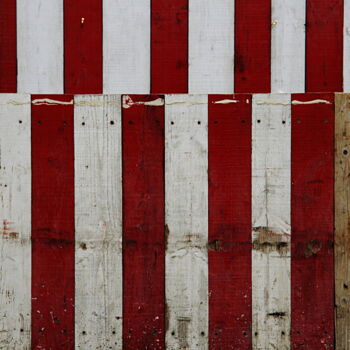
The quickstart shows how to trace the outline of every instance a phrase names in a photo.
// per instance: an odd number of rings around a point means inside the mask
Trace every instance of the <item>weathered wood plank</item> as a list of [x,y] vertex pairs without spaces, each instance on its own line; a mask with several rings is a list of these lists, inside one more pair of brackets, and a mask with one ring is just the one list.
[[346,92],[350,92],[350,15],[349,17],[350,9],[350,0],[343,0],[344,2],[344,10],[343,39],[343,91]]
[[122,349],[122,200],[121,167],[121,106],[120,95],[76,95],[75,100],[75,121],[74,130],[75,152],[75,226],[76,230],[75,247],[75,335],[77,349]]
[[167,318],[166,343],[167,349],[177,350],[184,349],[194,349],[206,350],[208,346],[208,278],[207,253],[208,221],[208,178],[207,171],[208,167],[207,152],[207,95],[166,95],[165,120],[165,182],[166,186],[165,209],[167,237],[166,254],[166,290]]

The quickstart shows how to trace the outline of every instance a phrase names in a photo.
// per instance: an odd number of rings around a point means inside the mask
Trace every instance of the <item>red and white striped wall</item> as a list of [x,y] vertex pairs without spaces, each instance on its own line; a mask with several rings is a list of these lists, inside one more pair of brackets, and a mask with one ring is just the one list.
[[176,350],[181,349],[215,350],[302,349],[318,350],[334,348],[334,277],[333,254],[334,216],[333,194],[334,174],[334,93],[312,94],[156,95],[46,95],[2,94],[0,98],[0,218],[3,224],[0,240],[0,347],[7,350],[54,349]]
[[1,5],[0,24],[0,92],[75,94],[103,93],[107,94],[130,93],[148,94],[153,93],[248,93],[338,91],[350,91],[350,0],[344,0],[174,0],[62,0],[3,0]]

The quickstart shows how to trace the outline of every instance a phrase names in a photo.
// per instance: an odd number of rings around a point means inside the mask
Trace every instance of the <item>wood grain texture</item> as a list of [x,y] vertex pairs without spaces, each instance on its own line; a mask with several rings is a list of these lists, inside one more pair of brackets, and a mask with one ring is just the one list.
[[234,84],[236,93],[266,93],[270,92],[271,79],[270,75],[271,69],[271,0],[263,0],[259,1],[253,0],[235,0],[235,47],[234,51],[235,55],[234,70],[235,71]]
[[76,347],[83,349],[122,349],[122,194],[121,171],[121,104],[120,95],[76,95],[75,100],[75,123],[74,127],[75,157],[75,226],[76,230],[75,243],[75,334]]
[[305,45],[301,44],[305,42],[305,28],[306,0],[272,0],[272,18],[271,41],[271,92],[305,92]]
[[[146,349],[161,350],[165,349],[164,339],[165,335],[165,234],[164,193],[164,106],[149,106],[144,104],[164,97],[151,95],[132,95],[123,97],[123,188],[123,264],[123,350]],[[125,103],[132,100],[135,104],[130,106]]]
[[291,268],[292,284],[292,349],[308,349],[313,350],[334,348],[334,264],[333,260],[334,220],[334,99],[333,94],[300,94],[292,95],[292,100],[297,100],[303,102],[321,99],[329,103],[300,104],[292,106],[292,169],[291,173],[292,181],[291,210],[292,232],[292,264]]
[[234,1],[230,0],[221,0],[217,1],[207,0],[189,0],[189,92],[197,94],[200,93],[233,93],[233,79],[234,75],[233,71],[234,51]]
[[[209,178],[209,212],[208,255],[209,283],[209,350],[216,350],[233,348],[237,350],[250,350],[252,345],[251,328],[252,317],[251,298],[251,133],[251,95],[210,95],[208,103],[208,156]],[[218,104],[222,100],[236,100],[238,103]]]
[[[1,156],[0,163],[0,218],[1,222],[0,253],[0,303],[1,307],[0,322],[0,348],[8,350],[31,350],[31,239],[31,150],[30,140],[31,136],[30,123],[30,95],[1,94],[0,99],[0,152]],[[9,101],[13,100],[25,104],[15,105]]]
[[[32,104],[32,266],[32,349],[74,349],[74,204],[74,161],[73,104],[63,104],[54,103],[50,104]],[[32,95],[32,100],[47,98],[61,102],[68,103],[74,99],[72,95]]]
[[350,317],[349,306],[350,300],[349,296],[350,276],[350,253],[348,248],[350,245],[350,235],[349,226],[350,214],[349,210],[350,188],[350,182],[349,178],[350,168],[349,156],[350,148],[350,131],[349,127],[350,123],[350,94],[335,94],[335,183],[334,187],[335,193],[335,284],[336,322],[335,333],[336,349],[343,350],[350,350]]
[[208,350],[208,279],[207,250],[208,228],[208,178],[207,171],[208,167],[207,126],[207,95],[166,95],[165,120],[165,183],[166,193],[165,197],[167,241],[166,250],[166,296],[167,312],[166,347],[170,350],[191,349]]
[[344,11],[343,16],[344,14],[343,35],[343,91],[346,92],[350,92],[350,63],[349,65],[350,59],[350,16],[348,15],[350,12],[350,0],[343,0],[344,2]]
[[151,92],[156,94],[161,93],[188,93],[188,14],[189,0],[173,0],[170,2],[167,0],[152,0],[151,5],[151,55],[152,59],[151,64]]
[[0,25],[0,93],[15,93],[17,90],[17,39],[16,34],[17,30],[16,25],[16,0],[1,0]]
[[64,92],[73,94],[102,93],[102,0],[64,0]]
[[290,94],[269,95],[259,94],[253,96],[252,129],[252,239],[253,246],[252,257],[252,287],[253,321],[252,327],[253,337],[253,349],[275,349],[286,350],[290,349],[290,315],[291,311],[290,288],[290,236],[291,232],[290,219],[290,195],[291,119]]
[[30,1],[24,0],[17,0],[17,50],[18,72],[18,92],[36,94],[56,94],[63,93],[63,4],[62,0],[34,0]]
[[151,7],[150,0],[103,0],[103,91],[108,94],[113,93],[150,93],[150,25],[150,15]]
[[306,4],[306,92],[339,92],[343,91],[343,46],[344,0],[331,0],[327,1],[321,0],[307,0]]

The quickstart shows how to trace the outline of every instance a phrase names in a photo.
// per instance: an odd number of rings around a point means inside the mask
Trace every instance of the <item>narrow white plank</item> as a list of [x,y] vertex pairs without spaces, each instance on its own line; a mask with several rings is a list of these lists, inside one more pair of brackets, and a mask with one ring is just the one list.
[[189,93],[233,93],[234,79],[234,0],[189,0]]
[[83,349],[122,349],[122,203],[121,166],[121,104],[119,95],[109,96],[101,96],[77,95],[75,99],[75,123],[74,127],[75,147],[75,223],[76,231],[75,270],[75,299],[76,347]]
[[[0,218],[1,222],[0,239],[0,303],[1,307],[0,314],[0,348],[10,350],[31,350],[31,220],[31,134],[30,95],[1,94],[0,99]],[[17,105],[11,101],[16,101],[22,104]]]
[[344,47],[343,52],[343,78],[344,92],[350,92],[350,15],[349,17],[350,11],[350,0],[344,0],[344,10],[343,43]]
[[253,350],[274,349],[286,350],[290,349],[290,306],[291,302],[290,291],[290,197],[291,145],[291,98],[290,94],[272,95],[262,95],[253,96],[252,137],[252,237],[253,244],[252,265]]
[[18,70],[18,92],[34,93],[63,93],[63,0],[17,0],[17,48]]
[[166,208],[165,217],[167,228],[166,269],[166,286],[167,322],[166,343],[167,349],[194,349],[206,350],[208,339],[207,335],[208,323],[208,277],[207,254],[208,220],[208,184],[207,171],[208,165],[207,154],[208,150],[207,139],[207,96],[201,95],[166,95],[165,124],[165,175],[166,181],[165,194]]
[[104,93],[123,93],[144,94],[150,93],[150,0],[103,0],[103,51],[104,55],[103,68]]
[[305,92],[305,26],[306,0],[272,0],[272,16],[271,47],[271,92]]

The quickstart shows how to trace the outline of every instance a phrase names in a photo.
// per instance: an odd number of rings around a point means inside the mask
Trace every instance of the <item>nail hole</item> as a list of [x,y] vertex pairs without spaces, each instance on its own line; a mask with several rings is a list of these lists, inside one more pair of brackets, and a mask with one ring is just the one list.
[[82,126],[85,126],[85,122],[82,122]]
[[348,154],[348,150],[344,149],[343,152],[344,155],[347,155]]
[[22,124],[22,120],[19,120],[19,123]]
[[218,121],[214,121],[214,124],[218,124]]
[[171,121],[171,125],[174,125],[174,123],[175,122]]
[[67,122],[65,121],[63,121],[63,125],[66,126],[67,124]]
[[243,124],[247,122],[245,120],[241,120],[241,124],[242,122]]
[[257,119],[257,123],[260,123],[261,122],[260,118],[258,121]]
[[116,331],[112,331],[112,334],[116,334]]
[[297,123],[300,124],[301,122],[301,120],[297,120]]
[[130,120],[128,123],[131,125],[133,124],[133,121]]
[[280,333],[283,335],[285,335],[285,332],[283,331]]
[[201,334],[201,336],[204,336],[205,334],[206,333],[202,331]]
[[247,334],[244,330],[242,333],[245,338],[247,335]]
[[85,335],[86,335],[86,331],[82,331],[82,334]]
[[325,123],[328,123],[328,120],[326,119],[322,121]]
[[110,122],[111,125],[114,125],[114,121],[112,119]]
[[42,124],[42,121],[38,121],[38,124]]
[[201,121],[196,122],[198,123],[199,126],[201,123]]
[[172,330],[171,335],[174,336],[175,334],[174,330],[173,332]]
[[254,335],[257,336],[258,336],[258,332],[255,332]]
[[347,284],[343,284],[344,289],[348,289],[348,285]]
[[284,120],[283,119],[282,124],[286,124],[286,121]]

